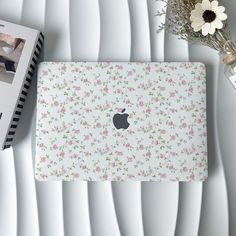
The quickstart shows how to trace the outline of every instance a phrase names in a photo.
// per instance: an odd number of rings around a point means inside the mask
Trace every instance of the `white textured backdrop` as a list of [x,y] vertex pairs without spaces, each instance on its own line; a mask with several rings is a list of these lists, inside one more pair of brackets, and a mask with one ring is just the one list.
[[[155,17],[157,9],[163,6],[158,1],[152,0],[42,0],[35,1],[28,0],[0,0],[0,19],[6,20],[43,30],[45,37],[45,47],[42,59],[49,61],[185,61],[203,61],[207,66],[208,120],[209,142],[209,179],[204,183],[182,183],[128,182],[124,183],[106,182],[101,183],[89,182],[39,182],[34,180],[34,147],[36,84],[36,77],[34,78],[18,129],[13,148],[0,153],[0,236],[78,236],[208,236],[236,236],[236,144],[236,127],[235,123],[236,111],[236,93],[223,75],[223,69],[219,65],[220,59],[216,52],[205,47],[190,45],[164,33],[156,34],[157,25],[164,21],[165,17]],[[236,8],[236,1],[223,1],[227,8],[232,28],[233,35],[236,39],[236,16],[234,12]]]

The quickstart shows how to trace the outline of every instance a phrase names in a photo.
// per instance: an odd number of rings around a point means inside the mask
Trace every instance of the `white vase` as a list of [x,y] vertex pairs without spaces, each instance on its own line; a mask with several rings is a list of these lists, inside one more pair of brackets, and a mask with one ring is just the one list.
[[225,64],[225,68],[224,70],[225,74],[235,89],[236,89],[236,52],[232,52],[234,53],[226,54],[228,55],[224,56],[223,61]]

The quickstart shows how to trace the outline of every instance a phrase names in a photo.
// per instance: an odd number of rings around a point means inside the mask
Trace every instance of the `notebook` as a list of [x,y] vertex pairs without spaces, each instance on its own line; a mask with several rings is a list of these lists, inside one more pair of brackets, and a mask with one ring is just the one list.
[[19,25],[0,20],[0,132],[0,150],[8,148],[12,145],[13,140],[20,117],[27,95],[39,56],[43,43],[44,36],[40,31]]
[[83,62],[42,62],[38,70],[37,124],[36,131],[36,152],[35,175],[38,180],[61,180],[70,181],[74,180],[93,181],[123,181],[127,180],[144,181],[204,181],[207,177],[207,133],[206,110],[206,79],[205,66],[200,63],[111,63],[103,62],[99,63]]

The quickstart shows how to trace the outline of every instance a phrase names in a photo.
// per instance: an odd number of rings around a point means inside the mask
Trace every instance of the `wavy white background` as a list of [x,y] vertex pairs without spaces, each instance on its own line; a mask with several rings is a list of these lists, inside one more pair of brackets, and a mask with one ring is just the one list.
[[[45,37],[45,47],[42,59],[49,61],[185,61],[203,61],[207,66],[208,117],[209,145],[209,179],[204,183],[172,183],[138,182],[116,183],[105,182],[101,183],[71,182],[37,182],[34,178],[34,143],[35,121],[36,81],[35,77],[26,103],[13,148],[0,153],[0,236],[76,236],[184,236],[236,236],[236,144],[236,127],[235,123],[236,111],[236,93],[223,75],[223,69],[219,65],[220,59],[216,52],[204,47],[191,45],[165,33],[156,34],[157,25],[164,21],[165,17],[155,17],[157,9],[161,7],[161,3],[154,0],[42,0],[35,1],[29,0],[0,0],[0,19],[6,20],[43,30]],[[236,8],[236,1],[223,1],[227,8],[231,24],[233,35],[236,39],[236,16],[234,12]]]

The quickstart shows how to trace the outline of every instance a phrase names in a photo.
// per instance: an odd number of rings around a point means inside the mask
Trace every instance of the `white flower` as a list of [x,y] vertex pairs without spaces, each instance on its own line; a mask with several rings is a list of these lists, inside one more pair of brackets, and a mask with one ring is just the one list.
[[197,3],[194,10],[192,10],[190,19],[192,23],[191,25],[195,32],[202,30],[202,34],[205,36],[209,34],[214,34],[216,29],[220,29],[223,28],[223,23],[221,22],[227,19],[227,15],[224,13],[225,9],[223,6],[218,6],[218,1],[215,0],[211,2],[208,0],[203,0],[202,3]]

